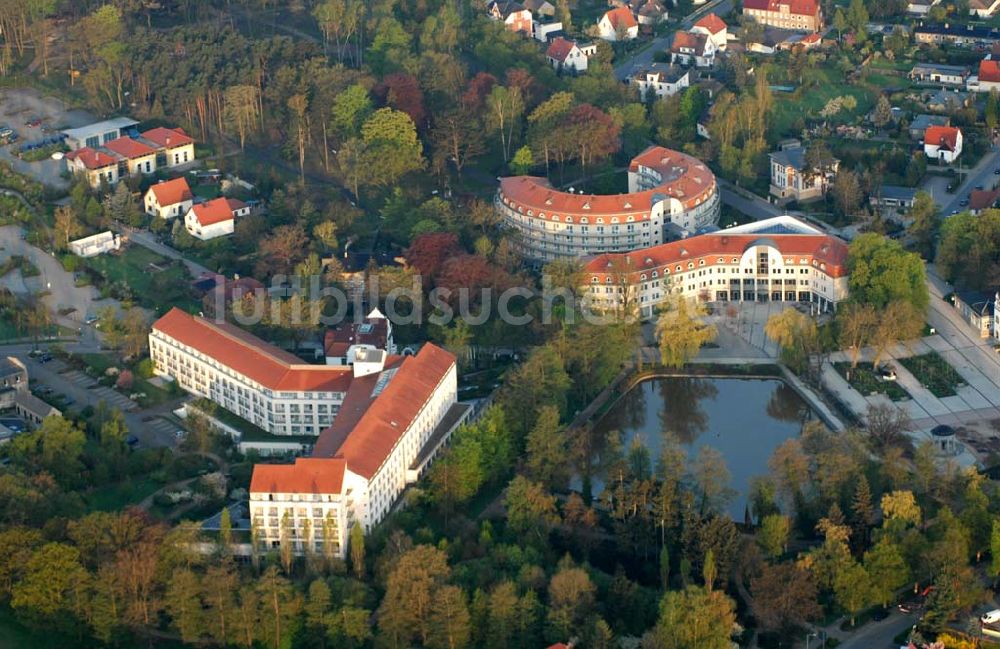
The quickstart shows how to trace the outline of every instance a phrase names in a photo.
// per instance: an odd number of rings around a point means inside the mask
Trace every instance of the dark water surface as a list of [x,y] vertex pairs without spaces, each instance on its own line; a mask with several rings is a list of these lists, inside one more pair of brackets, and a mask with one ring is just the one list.
[[[664,430],[674,434],[693,460],[703,446],[712,446],[723,454],[732,479],[730,487],[737,491],[728,508],[735,521],[742,521],[751,478],[768,473],[767,462],[775,448],[788,438],[798,436],[804,422],[812,418],[812,411],[795,391],[778,379],[706,378],[669,377],[645,381],[621,398],[594,427],[595,439],[605,440],[609,431],[618,430],[626,453],[637,435],[649,450],[654,466],[660,454]],[[596,497],[603,489],[604,475],[596,474],[593,478],[593,492]]]

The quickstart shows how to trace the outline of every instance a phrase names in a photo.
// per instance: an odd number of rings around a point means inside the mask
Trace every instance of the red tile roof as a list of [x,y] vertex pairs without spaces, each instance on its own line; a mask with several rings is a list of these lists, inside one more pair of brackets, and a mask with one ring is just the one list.
[[193,200],[193,195],[185,178],[180,177],[174,179],[162,182],[151,186],[150,190],[156,198],[158,204],[162,207],[176,204],[185,201]]
[[1000,83],[1000,66],[996,60],[984,60],[980,62],[978,76],[980,82],[987,82]]
[[253,471],[250,488],[250,493],[318,494],[335,494],[341,492],[346,463],[341,459],[313,458],[297,458],[294,464],[255,464]]
[[103,147],[128,159],[133,159],[147,156],[155,154],[155,150],[152,148],[127,136],[123,136],[105,143]]
[[560,62],[565,62],[565,60],[577,43],[568,40],[562,37],[559,37],[553,40],[546,52],[546,56]]
[[[723,264],[731,265],[733,257],[739,257],[752,245],[763,243],[773,244],[784,255],[826,264],[825,272],[834,277],[847,276],[847,262],[848,246],[842,239],[828,235],[798,234],[765,234],[761,233],[731,234],[721,232],[693,237],[627,253],[608,253],[597,256],[585,264],[584,271],[591,277],[598,277],[598,283],[605,282],[609,275],[609,269],[631,268],[634,275],[683,263],[682,272],[688,272],[687,262],[696,262],[696,269],[701,267],[697,262],[703,258],[706,267],[720,264],[719,259],[723,259]],[[670,272],[676,272],[676,268],[669,268]]]
[[617,7],[606,12],[604,16],[610,23],[614,29],[627,29],[639,26],[630,9],[626,7]]
[[936,145],[946,150],[953,151],[957,148],[958,139],[961,131],[956,127],[935,125],[927,128],[924,135],[924,144]]
[[203,227],[233,219],[233,208],[231,208],[226,198],[220,197],[200,204],[194,205],[191,210],[199,224]]
[[79,159],[87,169],[94,170],[118,164],[116,159],[100,151],[95,150],[89,147],[84,147],[65,154],[66,159],[71,160]]
[[727,29],[726,23],[714,13],[710,13],[699,20],[695,23],[694,27],[700,27],[706,29],[711,34],[716,34]]
[[704,34],[700,33],[683,31],[677,31],[674,36],[671,47],[671,52],[676,53],[682,53],[682,48],[693,50],[695,55],[700,56],[704,54],[705,48],[709,38]]
[[388,337],[388,320],[384,318],[367,318],[362,322],[345,322],[325,332],[324,341],[325,355],[331,357],[344,356],[351,345],[362,344],[368,344],[380,349],[385,349]]
[[246,208],[247,204],[240,200],[232,198],[226,198],[226,203],[231,211],[231,212],[235,212],[238,210]]
[[141,133],[141,136],[160,147],[171,148],[193,143],[195,141],[180,128],[176,128],[172,129],[168,128],[159,127]]
[[994,189],[990,190],[976,190],[971,192],[969,198],[969,209],[974,210],[980,210],[992,208],[1000,197],[1000,189]]
[[817,0],[744,0],[743,6],[744,10],[748,9],[773,12],[780,12],[782,6],[788,6],[789,13],[796,15],[802,15],[816,17],[820,9],[820,6]]
[[663,179],[659,186],[649,190],[629,194],[607,195],[572,194],[554,189],[545,178],[526,176],[507,177],[501,180],[501,196],[504,203],[526,215],[528,211],[533,211],[533,217],[548,220],[560,220],[568,214],[574,217],[625,216],[632,215],[637,220],[648,220],[650,208],[656,198],[673,197],[689,208],[704,201],[716,191],[716,181],[714,175],[704,163],[686,154],[657,146],[653,146],[631,160],[630,171],[637,171],[640,165],[656,171]]
[[[333,425],[322,433],[314,448],[314,456],[331,456],[344,459],[349,470],[366,478],[371,478],[388,457],[402,435],[455,364],[456,360],[454,355],[428,342],[416,356],[404,357],[396,373],[376,398],[371,399],[371,390],[367,385],[378,381],[358,379],[358,388],[352,387]],[[370,405],[364,407],[366,399]]]
[[276,347],[228,323],[211,321],[185,313],[179,309],[174,308],[154,323],[152,328],[195,350],[257,383],[274,391],[299,392],[321,391],[332,392],[346,392],[350,386],[353,374],[351,368],[307,364],[297,357]]

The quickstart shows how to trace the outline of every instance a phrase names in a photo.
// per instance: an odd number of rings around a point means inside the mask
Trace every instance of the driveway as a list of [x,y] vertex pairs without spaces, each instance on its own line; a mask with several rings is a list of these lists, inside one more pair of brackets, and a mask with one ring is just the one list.
[[153,234],[147,230],[131,228],[126,226],[121,226],[121,231],[126,234],[131,242],[142,246],[166,258],[183,261],[193,278],[197,278],[204,274],[215,274],[202,265],[188,259],[175,249],[159,242]]

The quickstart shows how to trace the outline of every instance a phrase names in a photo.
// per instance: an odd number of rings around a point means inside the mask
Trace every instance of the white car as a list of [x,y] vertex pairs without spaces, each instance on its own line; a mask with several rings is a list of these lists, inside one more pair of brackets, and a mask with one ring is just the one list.
[[1000,622],[1000,609],[995,609],[986,613],[980,617],[980,621],[984,624],[995,624]]

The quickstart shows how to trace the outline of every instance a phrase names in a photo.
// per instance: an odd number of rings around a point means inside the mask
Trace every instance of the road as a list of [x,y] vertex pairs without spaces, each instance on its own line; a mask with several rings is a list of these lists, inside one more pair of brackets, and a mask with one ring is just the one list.
[[895,636],[910,628],[917,623],[919,617],[915,614],[903,614],[898,611],[893,610],[889,617],[879,622],[869,622],[847,637],[838,645],[840,649],[898,649],[898,645],[893,642]]
[[990,188],[1000,180],[1000,176],[994,174],[994,170],[1000,166],[1000,148],[994,147],[992,151],[984,156],[976,166],[965,175],[966,179],[954,194],[946,194],[942,196],[934,196],[935,200],[941,208],[941,214],[946,217],[964,210],[967,207],[959,205],[961,201],[967,200],[970,193],[975,187],[980,186]]
[[786,214],[786,211],[755,195],[751,198],[736,190],[729,182],[717,177],[722,202],[755,220],[760,220]]
[[[634,71],[651,65],[655,53],[669,48],[675,30],[654,39],[652,43],[636,54],[618,64],[613,71],[618,81],[624,81],[630,77]],[[732,0],[713,0],[696,9],[682,20],[676,30],[689,29],[696,21],[709,12],[725,15],[732,10]]]

